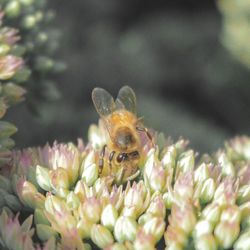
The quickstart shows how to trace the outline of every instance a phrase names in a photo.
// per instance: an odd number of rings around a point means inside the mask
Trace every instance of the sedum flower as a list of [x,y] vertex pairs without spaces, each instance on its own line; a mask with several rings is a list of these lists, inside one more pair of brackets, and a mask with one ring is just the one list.
[[145,211],[148,205],[149,205],[150,197],[150,191],[147,189],[142,181],[141,181],[137,184],[134,182],[131,187],[129,182],[127,186],[124,195],[124,207],[122,211],[122,215],[126,216],[130,216],[136,218]]
[[50,226],[42,224],[36,224],[36,232],[38,237],[42,242],[46,242],[47,241],[52,237],[57,237],[58,235],[58,233]]
[[76,226],[77,222],[75,217],[72,214],[70,210],[67,206],[65,201],[50,194],[48,194],[45,201],[45,214],[47,218],[51,224],[52,228],[58,232],[63,235],[66,235],[68,231],[76,230]]
[[114,235],[117,241],[122,243],[123,242],[127,240],[132,241],[135,239],[137,231],[138,226],[135,220],[131,217],[123,216],[121,216],[117,219],[114,230]]
[[7,80],[13,77],[16,73],[18,71],[21,69],[23,62],[24,61],[20,58],[15,56],[10,55],[6,56],[0,57],[0,80]]
[[179,158],[177,162],[177,167],[176,165],[177,170],[184,173],[194,169],[195,159],[194,151],[193,150],[189,150],[184,152],[179,156]]
[[233,204],[231,205],[235,204],[237,196],[238,186],[238,182],[233,179],[232,179],[229,177],[225,179],[220,183],[215,192],[213,200],[218,203],[222,205]]
[[235,176],[236,172],[235,174],[235,169],[233,164],[232,163],[229,159],[227,155],[223,152],[219,154],[218,159],[218,163],[221,167],[222,171],[222,174],[225,176]]
[[237,250],[246,250],[250,248],[250,230],[249,230],[247,231],[246,231],[242,233],[234,244],[234,249]]
[[83,162],[82,167],[82,178],[84,181],[88,186],[92,186],[94,184],[98,177],[98,167],[96,163],[96,159],[95,152],[92,150],[86,157]]
[[168,174],[167,170],[164,166],[159,160],[157,156],[158,152],[157,150],[150,150],[148,154],[144,169],[144,181],[146,185],[150,188],[151,192],[160,191],[165,191],[167,187],[167,182]]
[[162,158],[161,162],[164,168],[166,169],[170,169],[170,170],[175,168],[177,154],[177,150],[175,145],[171,145],[167,147]]
[[213,234],[202,234],[202,235],[196,238],[195,241],[195,249],[200,250],[214,250],[218,249],[217,243],[215,237],[214,238]]
[[88,218],[83,217],[79,219],[78,219],[76,227],[79,234],[80,238],[85,239],[89,239],[91,236],[91,229],[94,223],[87,219]]
[[79,210],[80,217],[84,217],[93,223],[96,223],[100,221],[102,208],[101,205],[100,201],[94,197],[90,197],[92,198],[86,198],[86,200],[80,205]]
[[239,234],[240,230],[240,226],[239,224],[235,222],[231,223],[227,221],[221,221],[215,228],[214,235],[215,233],[215,237],[220,247],[227,249],[233,246],[234,241],[236,240]]
[[213,225],[210,221],[206,220],[201,220],[197,222],[194,229],[193,233],[193,237],[196,239],[197,239],[201,236],[203,235],[210,234],[213,232]]
[[3,211],[0,216],[0,235],[1,243],[2,247],[10,249],[25,249],[23,250],[30,249],[35,249],[33,245],[32,237],[34,233],[34,229],[31,229],[32,221],[32,216],[28,217],[23,223],[24,224],[20,225],[18,219],[18,215],[15,217],[10,216],[4,211]]
[[[80,153],[76,146],[75,147],[72,143],[66,144],[57,144],[55,143],[52,148],[49,147],[48,149],[44,148],[45,154],[47,153],[47,159],[44,160],[47,161],[49,168],[55,170],[61,168],[65,169],[68,175],[69,185],[73,185],[77,179],[79,174],[80,157]],[[48,152],[45,151],[48,150]]]
[[250,138],[246,136],[242,136],[240,137],[236,137],[225,143],[227,154],[229,157],[233,162],[241,160],[244,160],[249,161],[250,159]]
[[155,193],[152,197],[148,209],[147,207],[146,213],[149,213],[153,215],[153,216],[165,218],[166,214],[166,209],[164,201],[162,195],[159,193]]
[[148,233],[144,233],[146,232],[143,230],[141,230],[137,233],[136,238],[133,244],[134,249],[141,250],[155,250],[155,240],[152,234]]
[[107,204],[103,209],[101,216],[101,221],[102,225],[109,229],[109,230],[113,231],[115,225],[118,217],[118,212],[116,208],[111,204]]
[[221,216],[222,208],[219,204],[215,203],[212,203],[208,205],[203,209],[201,216],[201,218],[206,219],[204,220],[208,221],[214,225],[218,222],[219,222],[220,216]]
[[152,217],[151,219],[146,222],[145,223],[142,227],[143,231],[147,234],[151,234],[153,237],[154,243],[158,242],[160,240],[164,233],[165,229],[165,222],[163,218],[159,217]]
[[104,248],[112,244],[114,241],[113,237],[109,230],[105,227],[99,224],[96,224],[92,226],[91,231],[91,238],[92,240],[98,247],[103,249]]
[[250,185],[248,184],[249,185],[244,185],[239,188],[237,198],[237,204],[242,204],[250,200]]
[[31,183],[28,181],[23,180],[25,179],[20,179],[17,184],[17,193],[19,198],[23,203],[26,206],[33,209],[39,208],[42,209],[44,208],[45,198],[42,194],[38,192],[37,188]]
[[[33,248],[43,249],[34,241],[39,238],[39,243],[44,242],[44,247],[57,250],[66,249],[90,249],[90,247],[110,250],[159,249],[227,249],[248,249],[248,233],[250,226],[249,173],[249,160],[245,157],[238,158],[229,150],[220,150],[212,157],[202,157],[196,162],[194,151],[187,149],[185,140],[181,140],[173,144],[168,143],[160,149],[151,145],[144,147],[141,156],[139,169],[140,173],[132,182],[123,180],[119,182],[115,176],[120,170],[119,166],[102,174],[94,168],[98,162],[101,148],[99,146],[93,147],[92,143],[75,145],[71,143],[47,145],[41,147],[12,152],[12,159],[13,165],[4,167],[0,171],[0,209],[16,214],[19,210],[21,215],[34,214],[34,228],[36,237],[30,238]],[[218,158],[224,154],[235,170],[235,176],[229,171],[222,172],[222,166],[218,162]]]

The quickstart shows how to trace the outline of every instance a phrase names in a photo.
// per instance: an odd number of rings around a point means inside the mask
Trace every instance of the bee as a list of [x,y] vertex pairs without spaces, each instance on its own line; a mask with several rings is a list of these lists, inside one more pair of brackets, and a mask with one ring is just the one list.
[[136,97],[134,91],[129,86],[125,86],[120,89],[115,101],[109,92],[101,88],[95,88],[92,92],[92,99],[95,107],[101,119],[101,124],[103,124],[105,133],[106,143],[100,152],[99,165],[99,171],[102,172],[104,163],[105,152],[107,148],[109,152],[108,160],[110,168],[112,168],[112,164],[121,165],[123,168],[123,174],[128,171],[128,175],[134,174],[140,158],[142,149],[141,141],[139,133],[145,133],[149,140],[152,142],[152,137],[147,128],[142,125],[141,118],[138,118],[136,114]]

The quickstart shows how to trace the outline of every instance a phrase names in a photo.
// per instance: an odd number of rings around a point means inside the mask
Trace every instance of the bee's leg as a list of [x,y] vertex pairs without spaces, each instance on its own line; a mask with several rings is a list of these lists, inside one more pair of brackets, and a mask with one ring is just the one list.
[[114,157],[115,153],[115,151],[112,151],[109,155],[109,162],[110,170],[112,173],[112,161]]
[[[140,157],[140,155],[138,151],[133,151],[128,154],[128,155],[130,159],[130,160],[134,161],[132,160],[138,160]],[[132,169],[131,173],[133,177],[134,176],[134,172],[135,174],[137,167],[138,169],[138,165],[135,165],[133,163],[131,169]]]
[[[119,153],[116,159],[118,163],[121,163],[127,161],[129,159],[129,155],[126,153]],[[126,171],[127,171],[127,167],[126,165],[122,167],[122,171],[119,179],[122,180],[124,176]]]
[[99,174],[101,174],[103,169],[104,163],[105,150],[107,146],[106,144],[105,144],[102,149],[100,153],[99,164]]
[[136,130],[142,132],[144,132],[148,138],[151,142],[152,146],[155,146],[155,144],[154,144],[152,135],[150,133],[147,128],[143,127],[136,127]]

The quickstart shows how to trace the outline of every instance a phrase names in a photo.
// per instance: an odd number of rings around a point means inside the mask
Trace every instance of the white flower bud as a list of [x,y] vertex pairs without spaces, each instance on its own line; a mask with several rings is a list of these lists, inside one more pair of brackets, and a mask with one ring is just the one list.
[[108,229],[103,226],[99,224],[98,225],[94,224],[91,229],[91,238],[92,240],[98,247],[102,249],[112,244],[114,241],[113,237],[111,233]]
[[117,219],[114,230],[114,235],[117,241],[122,243],[123,242],[127,240],[132,241],[134,240],[137,232],[137,227],[138,227],[136,222],[133,218],[124,216],[121,216]]
[[112,231],[114,228],[116,221],[118,217],[118,212],[115,207],[111,204],[107,204],[109,205],[105,206],[102,212],[101,217],[101,223],[110,230]]

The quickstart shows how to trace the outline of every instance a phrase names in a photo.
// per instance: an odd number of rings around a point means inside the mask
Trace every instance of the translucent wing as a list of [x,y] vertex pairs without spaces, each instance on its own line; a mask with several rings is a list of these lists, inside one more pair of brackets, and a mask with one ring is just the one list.
[[101,88],[94,88],[92,92],[92,99],[95,107],[97,111],[101,117],[104,117],[112,113],[115,109],[115,103],[113,97],[105,90]]
[[125,109],[135,114],[136,114],[136,97],[134,91],[129,86],[125,86],[121,88],[118,94],[116,101],[116,109]]

